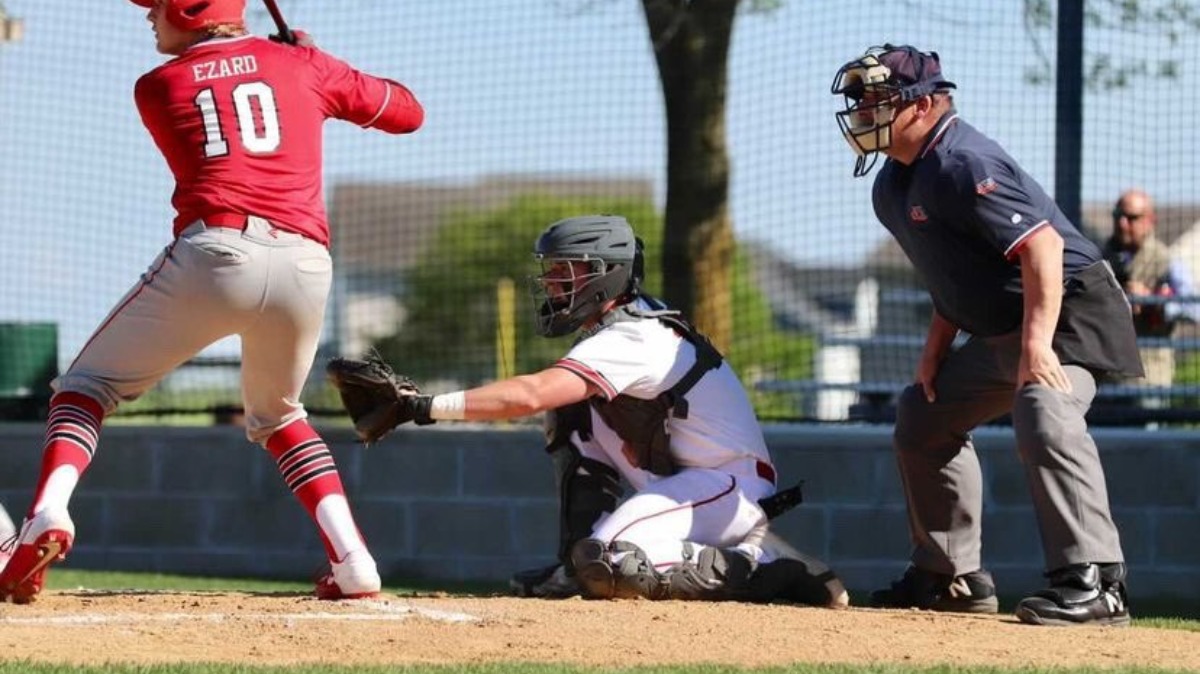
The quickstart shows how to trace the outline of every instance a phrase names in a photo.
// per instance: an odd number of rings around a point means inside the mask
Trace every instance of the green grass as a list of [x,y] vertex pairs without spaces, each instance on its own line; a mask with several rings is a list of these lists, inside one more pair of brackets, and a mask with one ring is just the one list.
[[268,593],[307,592],[312,590],[313,585],[309,583],[264,580],[196,577],[162,574],[55,569],[53,573],[46,574],[47,590],[64,590],[87,589],[91,590],[212,591],[235,591]]
[[[59,569],[47,575],[47,590],[78,590],[209,591],[248,592],[265,594],[288,593],[309,594],[315,585],[310,581],[268,580],[261,579],[188,576],[163,574]],[[416,582],[402,585],[388,584],[383,589],[384,593],[399,594],[442,592],[458,595],[488,595],[505,592],[505,587],[496,583],[470,582]]]

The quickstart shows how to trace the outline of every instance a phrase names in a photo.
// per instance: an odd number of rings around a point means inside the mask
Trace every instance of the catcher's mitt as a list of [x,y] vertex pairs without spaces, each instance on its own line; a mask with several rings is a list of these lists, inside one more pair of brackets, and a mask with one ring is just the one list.
[[420,424],[434,423],[429,415],[432,396],[421,395],[416,384],[409,378],[395,373],[376,352],[370,352],[361,360],[334,357],[326,366],[327,378],[338,390],[343,403],[352,419],[359,438],[368,445],[377,441],[397,426],[410,421]]

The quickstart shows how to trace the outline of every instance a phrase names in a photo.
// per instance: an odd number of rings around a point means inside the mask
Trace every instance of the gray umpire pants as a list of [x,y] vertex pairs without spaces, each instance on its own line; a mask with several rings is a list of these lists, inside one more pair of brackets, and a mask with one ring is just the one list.
[[1076,563],[1124,561],[1118,533],[1111,517],[1105,479],[1095,443],[1088,432],[1084,417],[1096,393],[1096,382],[1090,371],[1078,366],[1064,366],[1074,391],[1067,395],[1038,384],[1016,388],[1021,338],[1019,332],[997,337],[972,339],[945,359],[935,380],[936,400],[928,403],[920,386],[910,386],[900,395],[894,443],[908,508],[908,516],[914,548],[912,563],[920,569],[957,576],[981,568],[982,474],[970,433],[977,425],[1011,412],[1017,447],[1030,490],[1040,532],[1047,571]]

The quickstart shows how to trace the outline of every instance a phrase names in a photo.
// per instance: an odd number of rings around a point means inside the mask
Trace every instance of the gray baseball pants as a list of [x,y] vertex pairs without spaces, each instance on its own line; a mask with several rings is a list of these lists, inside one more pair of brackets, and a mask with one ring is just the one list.
[[1021,338],[1019,332],[997,337],[972,339],[945,359],[935,380],[936,400],[928,403],[920,386],[910,386],[901,393],[893,440],[906,496],[915,567],[955,576],[981,568],[981,520],[983,485],[980,465],[971,438],[972,428],[1011,412],[1019,456],[1026,474],[1039,527],[1047,571],[1076,563],[1124,561],[1118,533],[1111,517],[1104,473],[1095,443],[1088,432],[1084,417],[1096,393],[1096,380],[1087,369],[1073,365],[1064,366],[1074,390],[1066,395],[1041,385],[1016,386]]
[[333,272],[329,252],[324,246],[298,234],[277,230],[262,218],[250,217],[244,230],[192,224],[154,262],[142,278],[117,305],[89,340],[67,372],[53,382],[54,391],[77,391],[96,399],[108,414],[123,402],[134,400],[209,344],[229,335],[241,336],[241,377],[248,439],[262,443],[278,429],[307,415],[299,399],[316,353]]

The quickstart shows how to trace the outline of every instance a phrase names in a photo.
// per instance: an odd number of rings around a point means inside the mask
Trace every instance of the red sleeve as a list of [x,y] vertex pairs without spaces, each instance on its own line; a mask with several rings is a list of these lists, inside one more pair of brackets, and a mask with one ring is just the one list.
[[362,126],[376,128],[389,133],[407,133],[417,130],[424,121],[424,110],[410,90],[401,84],[392,80],[383,80],[388,87],[387,95],[377,114]]
[[171,156],[164,144],[169,134],[163,131],[169,131],[169,124],[165,119],[167,105],[162,78],[156,76],[157,71],[150,71],[139,78],[135,84],[134,95],[136,105],[143,124],[158,148],[163,154],[169,165]]
[[326,104],[326,114],[331,117],[348,121],[364,127],[374,128],[390,133],[409,133],[419,128],[423,122],[425,112],[410,90],[397,82],[369,75],[355,69],[346,63],[314,48],[309,51],[320,76],[321,95]]
[[136,82],[134,90],[135,103],[145,126],[150,129],[153,121],[153,113],[162,107],[161,97],[158,93],[158,88],[151,72],[141,76]]

